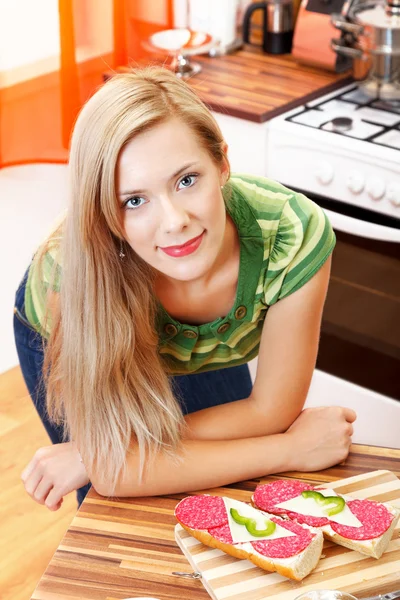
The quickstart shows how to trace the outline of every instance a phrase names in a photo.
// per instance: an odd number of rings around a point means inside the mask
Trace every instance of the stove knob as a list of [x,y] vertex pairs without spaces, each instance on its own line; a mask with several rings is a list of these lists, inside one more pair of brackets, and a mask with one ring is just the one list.
[[358,194],[362,192],[364,188],[365,182],[365,177],[360,171],[354,171],[349,174],[347,181],[347,185],[350,191],[354,194]]
[[387,191],[387,197],[390,202],[396,207],[400,207],[400,184],[393,182],[389,184]]
[[366,188],[367,192],[372,199],[377,201],[382,199],[385,193],[385,182],[379,178],[373,177],[367,181],[367,186]]
[[324,161],[317,164],[317,167],[315,173],[318,182],[324,185],[327,185],[332,182],[334,176],[334,172],[332,166],[327,162]]

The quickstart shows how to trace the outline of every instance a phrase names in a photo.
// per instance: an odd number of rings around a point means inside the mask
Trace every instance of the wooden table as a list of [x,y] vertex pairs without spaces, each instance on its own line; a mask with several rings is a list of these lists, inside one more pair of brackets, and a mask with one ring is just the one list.
[[[32,600],[67,600],[73,598],[83,600],[112,600],[142,596],[153,596],[162,600],[208,600],[209,598],[200,581],[182,578],[172,575],[172,571],[191,572],[191,568],[174,540],[174,507],[185,494],[157,497],[114,500],[107,500],[91,490],[78,512],[32,596]],[[345,463],[320,472],[310,473],[285,473],[283,477],[298,478],[317,485],[381,469],[388,469],[400,479],[400,450],[354,445]],[[230,490],[241,490],[247,492],[249,500],[259,480],[252,480],[217,489],[217,493],[229,495]],[[283,476],[269,476],[270,481]]]

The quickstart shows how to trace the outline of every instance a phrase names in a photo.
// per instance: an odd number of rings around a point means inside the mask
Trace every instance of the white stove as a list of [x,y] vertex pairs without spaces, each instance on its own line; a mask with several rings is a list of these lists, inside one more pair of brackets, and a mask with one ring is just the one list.
[[[275,118],[268,123],[266,175],[308,196],[324,209],[335,230],[337,243],[333,256],[330,284],[324,311],[317,366],[306,405],[341,404],[352,406],[360,413],[360,407],[377,407],[377,413],[388,408],[396,410],[397,422],[400,417],[400,247],[400,102],[387,103],[366,97],[356,84],[351,84]],[[362,437],[370,441],[374,427],[367,418]]]
[[[380,100],[370,100],[354,83],[335,92],[317,99],[271,120],[268,129],[267,176],[295,188],[352,206],[356,209],[364,209],[370,213],[367,219],[365,214],[362,220],[368,222],[369,237],[384,235],[382,227],[393,230],[386,239],[400,240],[400,102],[390,104]],[[347,211],[349,217],[358,218],[351,212]]]

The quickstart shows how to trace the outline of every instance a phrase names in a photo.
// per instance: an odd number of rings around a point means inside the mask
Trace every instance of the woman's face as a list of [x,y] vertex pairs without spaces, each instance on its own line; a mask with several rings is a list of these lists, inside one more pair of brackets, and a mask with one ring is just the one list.
[[191,129],[179,120],[174,118],[138,135],[122,149],[117,166],[117,194],[122,206],[125,238],[134,251],[147,263],[169,278],[182,281],[190,281],[200,278],[209,271],[222,249],[226,223],[226,214],[221,189],[228,175],[227,164],[222,169],[216,166]]

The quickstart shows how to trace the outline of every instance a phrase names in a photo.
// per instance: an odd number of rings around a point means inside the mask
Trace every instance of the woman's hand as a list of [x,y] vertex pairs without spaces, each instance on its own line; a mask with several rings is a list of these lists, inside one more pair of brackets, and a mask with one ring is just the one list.
[[59,509],[65,495],[89,483],[89,479],[85,467],[81,461],[80,455],[74,443],[68,442],[40,448],[36,453],[21,475],[27,493],[40,504],[46,505],[49,509],[54,511]]
[[292,457],[290,469],[301,471],[314,471],[328,468],[345,460],[350,450],[353,428],[352,424],[356,418],[356,413],[351,409],[343,407],[333,406],[329,407],[317,407],[304,409],[285,434],[289,437]]

